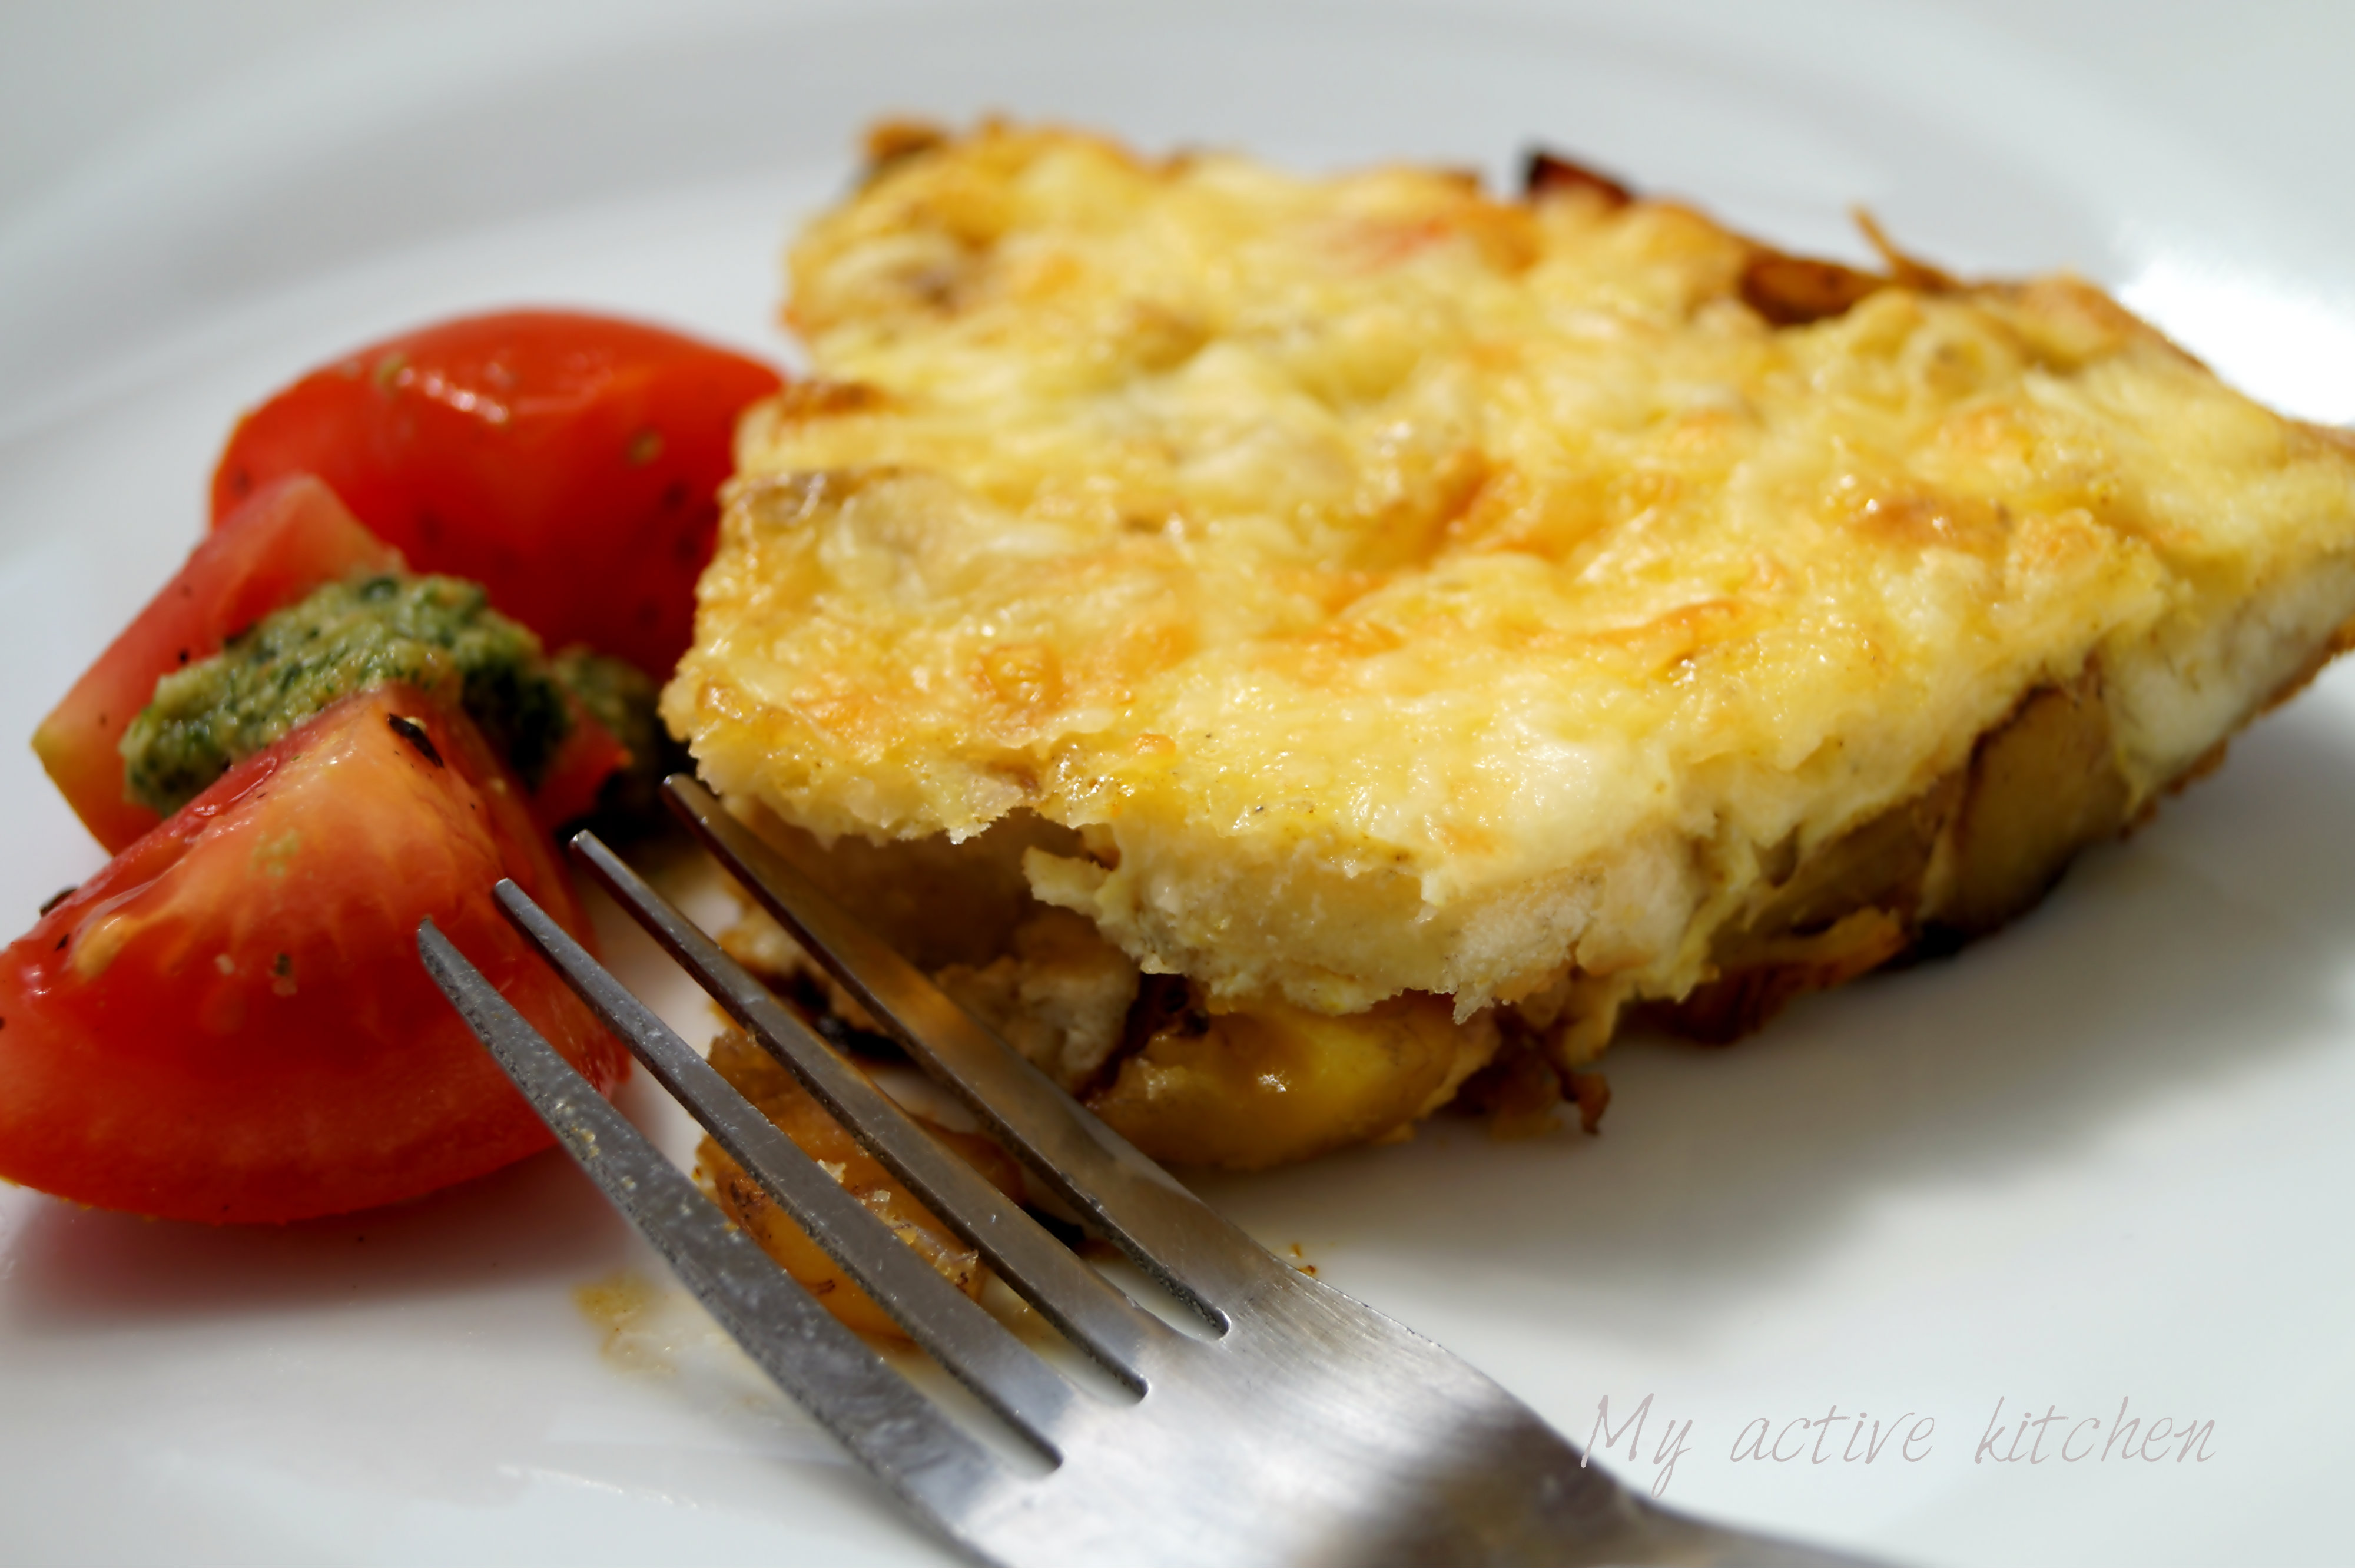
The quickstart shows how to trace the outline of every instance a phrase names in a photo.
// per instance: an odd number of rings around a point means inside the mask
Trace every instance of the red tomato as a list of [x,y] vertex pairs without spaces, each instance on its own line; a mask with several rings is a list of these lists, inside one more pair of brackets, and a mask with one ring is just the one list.
[[623,1051],[497,912],[489,890],[510,876],[577,935],[587,923],[553,853],[473,725],[404,687],[382,687],[347,698],[230,773],[50,911],[0,958],[0,1176],[91,1205],[207,1221],[279,1221],[384,1204],[483,1174],[546,1145],[546,1130],[421,968],[413,944],[418,922],[429,915],[601,1091],[625,1075]]
[[32,742],[47,771],[77,814],[110,852],[121,850],[160,823],[156,812],[126,799],[120,741],[164,674],[218,652],[228,637],[323,584],[361,571],[398,567],[400,555],[358,524],[324,485],[306,475],[293,475],[263,487],[194,549],[179,572],[104,652],[38,727]]
[[528,798],[534,821],[551,834],[594,810],[606,778],[631,763],[631,752],[577,700],[570,700],[572,728],[550,762],[538,788]]
[[719,485],[730,475],[733,424],[741,409],[782,385],[772,368],[717,347],[654,327],[581,314],[525,311],[451,321],[367,347],[293,384],[240,421],[213,478],[216,526],[258,486],[291,470],[319,474],[373,530],[403,550],[416,569],[469,578],[486,586],[493,605],[537,631],[551,649],[583,641],[665,679],[691,640],[694,585],[713,548]]

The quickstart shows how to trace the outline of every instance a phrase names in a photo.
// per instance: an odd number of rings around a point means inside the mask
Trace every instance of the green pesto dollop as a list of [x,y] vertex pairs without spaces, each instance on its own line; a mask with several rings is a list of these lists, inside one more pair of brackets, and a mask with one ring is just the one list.
[[327,584],[229,640],[218,654],[165,677],[122,741],[128,796],[168,816],[242,758],[262,750],[346,694],[387,682],[407,682],[445,701],[455,699],[528,788],[536,788],[572,725],[563,685],[533,633],[489,609],[483,588],[464,580],[395,572]]

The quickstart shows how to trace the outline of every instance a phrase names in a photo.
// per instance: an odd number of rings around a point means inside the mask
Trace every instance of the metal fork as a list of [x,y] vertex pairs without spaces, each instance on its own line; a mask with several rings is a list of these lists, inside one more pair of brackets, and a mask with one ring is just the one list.
[[782,1271],[532,1029],[428,920],[417,934],[425,966],[567,1148],[764,1371],[916,1511],[974,1559],[1011,1568],[1433,1568],[1436,1565],[1687,1564],[1714,1568],[1864,1568],[1859,1560],[1736,1532],[1662,1508],[1613,1480],[1498,1385],[1437,1345],[1277,1259],[1201,1202],[989,1032],[682,774],[666,787],[686,826],[903,1047],[1062,1200],[1199,1319],[1199,1333],[1182,1332],[1138,1304],[911,1120],[590,833],[570,843],[581,865],[887,1168],[1131,1397],[1083,1391],[941,1276],[751,1106],[515,886],[502,881],[495,895],[508,917],[729,1154],[928,1352],[1038,1456],[1026,1466],[947,1413]]

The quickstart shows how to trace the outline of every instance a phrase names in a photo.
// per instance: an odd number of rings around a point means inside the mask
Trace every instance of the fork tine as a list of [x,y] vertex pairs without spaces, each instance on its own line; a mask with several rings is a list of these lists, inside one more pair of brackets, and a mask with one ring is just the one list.
[[1291,1273],[1002,1042],[732,816],[698,782],[682,773],[666,780],[666,795],[689,829],[929,1072],[954,1092],[1065,1200],[1090,1219],[1142,1268],[1221,1332],[1228,1327],[1227,1310]]
[[906,1328],[917,1343],[1051,1458],[1060,1456],[1056,1439],[1072,1413],[1077,1392],[969,1297],[953,1286],[731,1087],[699,1055],[604,970],[511,880],[501,880],[494,894],[503,912],[665,1087],[862,1288]]
[[574,1159],[668,1262],[687,1286],[771,1379],[882,1479],[945,1527],[973,1499],[1003,1484],[1007,1475],[997,1460],[952,1422],[727,1221],[687,1179],[588,1083],[481,975],[429,917],[417,931],[420,956],[433,979]]
[[1145,1392],[1141,1362],[1171,1331],[1141,1310],[965,1162],[951,1154],[876,1089],[595,837],[584,831],[571,841],[576,859],[738,1022],[807,1085],[818,1100],[931,1209],[969,1242],[1061,1331],[1134,1392]]

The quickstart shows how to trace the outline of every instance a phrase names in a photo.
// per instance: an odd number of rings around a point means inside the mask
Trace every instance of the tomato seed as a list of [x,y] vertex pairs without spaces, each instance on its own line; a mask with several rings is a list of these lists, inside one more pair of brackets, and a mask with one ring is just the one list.
[[395,733],[408,742],[436,768],[445,767],[443,760],[425,729],[415,721],[403,716],[394,715],[389,717],[389,725]]

